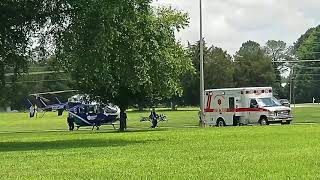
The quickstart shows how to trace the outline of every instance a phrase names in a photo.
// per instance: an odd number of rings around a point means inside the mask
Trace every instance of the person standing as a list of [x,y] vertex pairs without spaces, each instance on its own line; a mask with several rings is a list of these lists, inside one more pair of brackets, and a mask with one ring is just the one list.
[[152,120],[152,124],[151,128],[156,128],[158,123],[158,115],[156,113],[155,108],[152,108],[151,114],[150,117]]
[[30,118],[33,118],[35,114],[35,108],[32,104],[29,109],[29,114]]
[[123,118],[123,124],[124,122],[123,126],[124,124],[124,129],[127,129],[127,113],[125,110],[120,112],[120,117]]
[[34,110],[36,118],[37,118],[38,108],[36,104],[34,106]]
[[199,127],[204,127],[204,124],[201,117],[201,111],[202,110],[198,111],[199,123]]
[[69,131],[73,131],[74,129],[74,120],[72,115],[71,114],[70,112],[67,118],[67,123],[69,127]]

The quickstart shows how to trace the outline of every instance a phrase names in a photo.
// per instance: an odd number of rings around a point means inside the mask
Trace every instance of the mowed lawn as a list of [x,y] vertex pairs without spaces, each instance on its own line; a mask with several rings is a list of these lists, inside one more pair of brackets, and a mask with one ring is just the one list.
[[[262,127],[258,126],[215,128],[195,128],[198,123],[197,111],[184,109],[183,111],[173,112],[162,112],[168,116],[169,121],[161,124],[159,129],[153,130],[149,128],[150,123],[139,123],[139,117],[148,115],[148,113],[129,112],[129,131],[125,133],[118,133],[109,126],[105,126],[99,131],[92,131],[88,128],[73,132],[66,131],[65,117],[57,117],[51,113],[42,118],[30,120],[26,114],[0,114],[0,179],[290,179],[320,179],[320,124],[308,125],[272,126]],[[295,113],[306,113],[302,115],[297,115],[297,121],[306,122],[320,122],[314,114],[310,120],[303,121],[317,110],[301,110],[296,109]]]
[[297,122],[305,122],[316,123],[320,123],[320,105],[314,105],[312,106],[305,106],[294,108],[293,113],[294,111],[294,121]]

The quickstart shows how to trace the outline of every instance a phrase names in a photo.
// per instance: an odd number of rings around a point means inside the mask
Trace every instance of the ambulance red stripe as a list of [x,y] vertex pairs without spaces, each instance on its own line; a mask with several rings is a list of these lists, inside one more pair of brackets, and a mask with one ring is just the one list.
[[217,109],[212,109],[208,108],[204,110],[206,111],[204,112],[265,112],[269,111],[267,109],[259,108],[244,108],[228,109],[221,109],[220,111]]

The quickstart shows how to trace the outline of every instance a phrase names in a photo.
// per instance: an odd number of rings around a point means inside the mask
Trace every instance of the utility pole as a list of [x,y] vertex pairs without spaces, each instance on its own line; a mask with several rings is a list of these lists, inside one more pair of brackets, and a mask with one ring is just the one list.
[[294,92],[295,94],[294,87],[294,71],[295,73],[294,69],[295,65],[293,65],[291,71],[291,75],[290,90],[290,104],[293,104],[294,106],[295,109],[295,97]]
[[203,126],[204,120],[204,67],[203,63],[204,59],[203,37],[202,18],[202,0],[200,0],[200,99],[201,119],[201,123]]
[[[294,109],[296,106],[295,95],[295,91],[294,84],[292,84],[292,96],[294,105]],[[292,83],[294,83],[294,73],[295,73],[294,69],[295,65],[293,65],[292,73],[293,77]]]
[[289,94],[290,98],[290,104],[292,104],[292,89],[293,85],[292,87],[293,79],[293,72],[294,74],[293,65],[291,68],[290,82],[290,86],[289,89],[290,87],[289,91],[290,95]]

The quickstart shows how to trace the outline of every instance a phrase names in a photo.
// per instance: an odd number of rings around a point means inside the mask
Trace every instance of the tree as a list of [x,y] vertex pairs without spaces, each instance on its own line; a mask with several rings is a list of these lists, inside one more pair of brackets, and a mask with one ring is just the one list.
[[[53,56],[45,61],[36,61],[28,63],[28,72],[32,72],[29,74],[23,74],[17,78],[17,81],[13,82],[9,82],[9,79],[6,83],[6,89],[9,89],[6,94],[5,101],[8,104],[4,104],[11,107],[11,109],[20,110],[24,110],[29,104],[25,102],[27,97],[33,100],[34,98],[29,96],[29,94],[33,94],[39,92],[44,92],[61,91],[65,90],[70,89],[70,78],[68,74],[64,73],[58,73],[60,72],[55,73],[41,74],[43,73],[37,74],[32,74],[38,72],[50,71],[54,72],[55,70],[53,63],[57,62]],[[59,94],[59,99],[65,102],[70,94]],[[51,99],[55,102],[54,98]],[[10,76],[6,77],[10,79]]]
[[279,61],[293,60],[293,56],[291,52],[291,47],[288,47],[286,43],[282,41],[270,40],[268,41],[267,42],[265,47],[264,47],[266,52],[273,62],[273,66],[276,78],[276,81],[274,85],[273,84],[274,89],[278,94],[279,97],[285,97],[285,93],[283,88],[282,87],[282,72],[289,69],[285,66],[285,63],[280,63]]
[[[183,103],[187,105],[194,105],[198,106],[200,103],[200,43],[199,41],[194,44],[192,44],[188,43],[188,54],[192,61],[192,64],[195,70],[196,71],[185,74],[182,78],[183,89],[184,91],[182,99],[183,99]],[[208,51],[205,41],[204,42],[204,59],[207,57]]]
[[[212,46],[209,49],[204,41],[204,75],[205,87],[206,89],[213,88],[225,88],[234,86],[233,76],[234,72],[234,68],[231,56],[225,51],[218,47]],[[182,81],[183,82],[184,92],[183,100],[185,104],[190,105],[199,105],[200,95],[200,61],[199,59],[200,45],[199,41],[194,44],[188,44],[189,55],[192,60],[194,68],[197,69],[195,73],[186,74]]]
[[[295,65],[294,70],[295,70],[294,77],[294,87],[295,95],[297,102],[311,102],[314,96],[319,102],[320,96],[319,88],[320,88],[319,82],[320,66],[319,62],[302,62]],[[294,51],[299,60],[316,60],[320,59],[320,26],[309,29],[306,33],[299,38],[295,44]]]
[[[44,40],[49,35],[44,33],[43,34],[45,27],[54,27],[53,32],[64,24],[64,11],[66,8],[66,4],[65,0],[40,0],[36,1],[32,0],[25,0],[21,1],[15,0],[2,0],[0,3],[0,10],[1,14],[0,19],[0,92],[0,102],[5,100],[5,98],[9,92],[17,89],[17,85],[14,83],[22,72],[26,72],[31,61],[32,47],[35,45],[34,40],[38,38]],[[14,74],[10,78],[6,78],[5,74],[9,72]],[[6,87],[7,81],[13,82],[10,87]]]
[[208,55],[205,59],[205,66],[204,70],[205,78],[205,85],[207,89],[218,88],[223,88],[234,87],[234,78],[233,80],[234,72],[234,65],[232,61],[232,58],[227,52],[220,48],[212,46],[209,50]]
[[248,41],[244,43],[240,49],[236,54],[234,58],[235,60],[235,72],[234,76],[235,82],[237,87],[262,86],[270,86],[274,84],[275,80],[275,74],[273,70],[272,63],[271,59],[261,47],[259,44],[253,41]]
[[[180,79],[185,72],[192,69],[192,65],[190,60],[187,55],[186,51],[175,39],[175,31],[184,28],[188,23],[188,18],[187,14],[168,8],[153,9],[151,6],[151,1],[127,0],[112,0],[108,1],[102,0],[92,1],[79,0],[70,2],[73,11],[70,14],[70,23],[67,28],[58,39],[57,53],[59,60],[76,82],[76,88],[96,99],[105,102],[112,102],[120,106],[121,112],[125,111],[130,103],[140,98],[152,101],[182,93],[182,89]],[[122,115],[120,118],[120,130],[124,131],[125,120]]]

